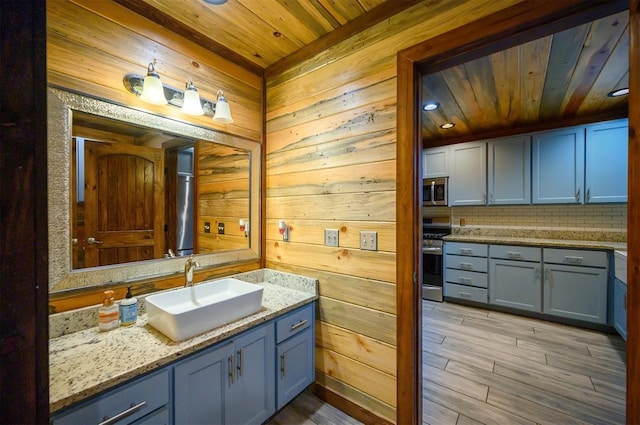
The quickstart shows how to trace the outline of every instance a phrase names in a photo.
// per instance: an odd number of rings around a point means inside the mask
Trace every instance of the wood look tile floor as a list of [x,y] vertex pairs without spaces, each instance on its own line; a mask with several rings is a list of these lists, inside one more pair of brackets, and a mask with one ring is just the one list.
[[[625,424],[626,365],[625,342],[617,336],[504,313],[450,303],[423,302],[423,423],[431,425],[583,424]],[[305,391],[269,422],[270,425],[301,424],[360,424],[355,420]]]

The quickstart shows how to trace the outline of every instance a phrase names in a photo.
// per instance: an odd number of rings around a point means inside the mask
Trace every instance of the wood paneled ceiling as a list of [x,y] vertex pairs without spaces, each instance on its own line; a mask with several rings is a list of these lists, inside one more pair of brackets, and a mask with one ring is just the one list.
[[113,0],[118,3],[175,32],[255,72],[262,73],[266,69],[288,61],[295,61],[319,51],[422,1],[420,0],[229,0],[221,5],[208,4],[203,0]]
[[[431,101],[440,103],[439,109],[429,112],[422,112],[422,134],[425,147],[452,142],[478,139],[510,133],[523,132],[609,118],[627,116],[627,96],[607,97],[608,92],[628,86],[628,54],[629,48],[628,11],[614,15],[505,50],[435,73],[422,76],[422,104]],[[439,127],[448,121],[456,125],[447,131]]]

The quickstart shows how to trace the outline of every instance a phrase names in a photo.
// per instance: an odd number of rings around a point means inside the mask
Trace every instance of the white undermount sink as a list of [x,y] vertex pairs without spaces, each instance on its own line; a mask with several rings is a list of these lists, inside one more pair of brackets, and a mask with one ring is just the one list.
[[263,291],[264,287],[232,278],[224,278],[150,296],[146,298],[146,307],[149,324],[174,341],[180,341],[197,335],[256,312],[261,309]]

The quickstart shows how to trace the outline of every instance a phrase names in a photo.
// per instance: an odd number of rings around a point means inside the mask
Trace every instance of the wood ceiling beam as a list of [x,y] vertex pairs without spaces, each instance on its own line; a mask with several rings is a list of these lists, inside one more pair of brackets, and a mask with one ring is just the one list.
[[152,21],[177,34],[250,71],[251,72],[260,76],[264,76],[264,68],[199,32],[172,17],[172,16],[157,9],[142,0],[113,0],[118,4]]
[[388,0],[378,6],[319,38],[311,43],[298,50],[267,67],[264,74],[266,78],[276,76],[295,65],[304,61],[360,32],[381,22],[421,2],[423,0]]

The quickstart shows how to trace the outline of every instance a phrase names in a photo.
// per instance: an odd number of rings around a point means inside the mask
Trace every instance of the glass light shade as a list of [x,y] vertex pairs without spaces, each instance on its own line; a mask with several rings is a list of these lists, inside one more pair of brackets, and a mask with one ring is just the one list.
[[232,120],[229,104],[224,96],[220,95],[217,102],[215,106],[215,113],[212,120],[222,123],[233,123],[233,118]]
[[183,113],[191,115],[204,115],[204,111],[201,104],[199,95],[196,89],[192,84],[185,90],[184,94],[183,105],[181,109]]
[[159,105],[164,105],[168,103],[165,97],[164,93],[164,89],[161,81],[157,74],[153,75],[148,75],[144,79],[142,93],[140,99],[148,103]]

